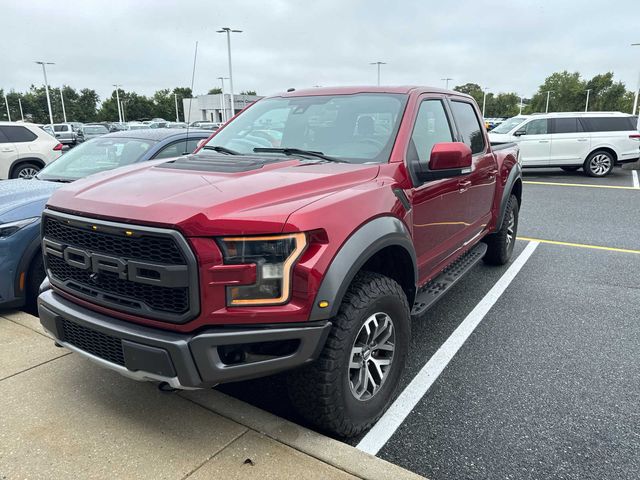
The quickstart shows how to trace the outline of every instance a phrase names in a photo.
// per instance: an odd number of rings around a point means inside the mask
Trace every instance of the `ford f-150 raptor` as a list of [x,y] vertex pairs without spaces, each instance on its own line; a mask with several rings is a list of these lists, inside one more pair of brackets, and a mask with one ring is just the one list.
[[492,264],[505,264],[512,256],[522,195],[521,171],[516,145],[501,145],[497,151],[489,143],[477,105],[471,97],[456,92],[424,87],[347,87],[292,91],[257,101],[211,136],[194,154],[137,165],[79,180],[55,192],[42,216],[42,247],[48,279],[41,288],[39,311],[41,323],[59,344],[134,379],[156,381],[173,388],[202,388],[286,371],[291,399],[303,417],[325,431],[344,436],[354,435],[373,425],[392,401],[409,346],[412,317],[417,319],[481,258]]

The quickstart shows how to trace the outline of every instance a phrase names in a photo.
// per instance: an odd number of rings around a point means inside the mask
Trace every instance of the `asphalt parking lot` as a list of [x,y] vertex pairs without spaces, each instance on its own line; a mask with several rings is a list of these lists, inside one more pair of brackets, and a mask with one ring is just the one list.
[[[640,314],[640,191],[635,173],[620,169],[602,180],[552,169],[526,171],[516,256],[522,255],[517,273],[510,265],[500,268],[479,265],[427,314],[414,322],[412,346],[401,387],[414,402],[401,401],[382,419],[387,425],[373,430],[367,437],[350,440],[351,444],[430,479],[502,478],[637,479],[640,475]],[[217,387],[225,392],[284,417],[297,421],[283,392],[281,377]],[[462,344],[453,347],[462,329]]]

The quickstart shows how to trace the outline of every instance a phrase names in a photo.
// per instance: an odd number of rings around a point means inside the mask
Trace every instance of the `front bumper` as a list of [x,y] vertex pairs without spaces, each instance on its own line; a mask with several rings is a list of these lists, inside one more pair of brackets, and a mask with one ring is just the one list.
[[[44,290],[38,298],[38,307],[41,324],[59,344],[105,367],[137,380],[165,382],[175,388],[189,389],[196,388],[208,388],[220,383],[243,380],[269,375],[296,367],[315,360],[322,350],[331,326],[330,322],[314,323],[309,326],[297,327],[255,327],[239,329],[221,328],[211,329],[192,334],[175,333],[125,322],[87,309],[67,300],[52,290]],[[251,355],[246,357],[246,361],[228,361],[225,351],[242,352],[244,348],[280,344],[294,346],[281,355]]]

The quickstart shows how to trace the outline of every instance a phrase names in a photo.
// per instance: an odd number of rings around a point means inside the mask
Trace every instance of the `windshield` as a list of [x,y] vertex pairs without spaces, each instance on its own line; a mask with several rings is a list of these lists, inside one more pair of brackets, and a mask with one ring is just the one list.
[[514,128],[524,122],[528,117],[513,117],[506,120],[499,125],[490,132],[491,133],[505,134],[510,132]]
[[[253,149],[277,147],[312,151],[353,163],[387,162],[406,100],[406,94],[387,94],[363,93],[363,94],[282,98],[271,98],[259,101],[237,117],[207,143],[209,147],[218,146],[243,154],[255,154]],[[259,155],[283,155],[283,153],[273,152]]]
[[76,180],[92,174],[131,164],[139,160],[144,154],[155,142],[148,140],[110,137],[112,138],[98,138],[85,142],[66,153],[57,160],[51,163],[38,173],[37,177],[42,180]]
[[84,133],[91,134],[100,134],[109,133],[108,129],[106,127],[102,126],[91,126],[89,127],[84,127]]

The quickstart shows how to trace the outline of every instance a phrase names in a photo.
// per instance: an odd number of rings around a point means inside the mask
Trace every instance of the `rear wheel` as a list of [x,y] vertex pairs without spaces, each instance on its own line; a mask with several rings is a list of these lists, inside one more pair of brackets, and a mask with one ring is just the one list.
[[406,296],[396,281],[379,274],[368,272],[361,272],[356,276],[345,296],[338,313],[332,320],[333,325],[323,351],[315,363],[289,374],[288,379],[289,394],[296,409],[309,422],[323,430],[344,437],[353,436],[370,427],[387,409],[395,393],[404,365],[409,344],[410,330],[410,311]]
[[487,251],[483,259],[487,264],[502,265],[507,264],[512,255],[515,243],[517,232],[519,208],[518,201],[515,195],[511,195],[507,204],[502,226],[499,231],[486,237],[485,241],[488,247]]
[[11,178],[20,178],[27,179],[32,178],[41,170],[40,166],[34,163],[23,163],[16,167],[12,173]]
[[561,167],[561,169],[567,172],[574,172],[578,170],[579,170],[580,167],[578,166],[568,166],[566,167]]
[[613,169],[615,160],[612,154],[606,151],[601,150],[591,153],[587,158],[583,167],[585,174],[592,177],[603,177],[609,174]]

